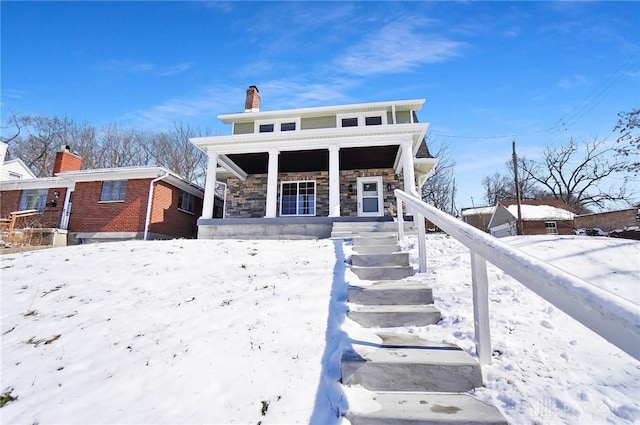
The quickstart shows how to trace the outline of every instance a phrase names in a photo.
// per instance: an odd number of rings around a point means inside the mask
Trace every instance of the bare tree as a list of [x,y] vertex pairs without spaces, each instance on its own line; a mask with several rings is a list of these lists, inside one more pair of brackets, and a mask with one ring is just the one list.
[[482,181],[483,191],[483,198],[487,205],[496,205],[500,200],[515,198],[514,183],[513,178],[498,171],[496,171],[493,175],[485,176]]
[[98,168],[106,168],[151,165],[153,158],[152,154],[147,146],[150,142],[150,137],[142,131],[131,128],[123,128],[119,127],[115,124],[110,124],[102,130],[98,138],[99,150],[95,153],[94,166]]
[[41,115],[36,116],[26,115],[15,115],[15,126],[20,129],[19,134],[12,138],[9,148],[9,158],[21,158],[37,177],[51,176],[55,154],[61,147],[70,144],[70,134],[74,124],[72,120],[66,117],[49,117]]
[[192,137],[201,137],[211,135],[209,130],[203,131],[199,128],[182,123],[174,123],[172,129],[154,135],[149,146],[155,159],[156,164],[166,168],[189,180],[203,185],[206,172],[207,161],[205,154],[188,140]]
[[432,175],[426,181],[422,187],[421,191],[422,199],[426,202],[443,211],[455,216],[459,213],[455,204],[456,184],[453,172],[454,172],[455,162],[452,157],[452,150],[448,145],[440,144],[436,149],[430,148],[431,153],[435,151],[435,157],[439,159]]
[[579,212],[589,212],[590,207],[604,208],[607,202],[629,202],[626,193],[626,181],[619,186],[601,187],[608,181],[608,177],[613,176],[623,168],[625,162],[616,157],[614,149],[606,147],[604,141],[585,142],[581,147],[572,139],[567,145],[563,146],[546,148],[540,161],[530,160],[521,157],[518,164],[524,176],[531,179],[551,194],[553,198],[562,200]]
[[636,175],[640,172],[640,109],[636,109],[629,112],[622,112],[618,114],[618,121],[614,131],[621,133],[616,142],[622,146],[615,148],[618,154],[626,158],[629,161],[621,168],[625,171],[630,172]]

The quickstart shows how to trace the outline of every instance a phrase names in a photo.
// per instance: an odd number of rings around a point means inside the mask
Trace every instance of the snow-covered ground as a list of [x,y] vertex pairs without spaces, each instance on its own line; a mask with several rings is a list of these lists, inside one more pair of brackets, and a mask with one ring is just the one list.
[[[348,406],[338,383],[341,347],[348,343],[345,332],[364,340],[373,334],[345,318],[345,286],[358,280],[345,265],[351,246],[333,241],[222,241],[178,240],[95,244],[0,256],[2,324],[1,392],[18,398],[0,408],[1,423],[146,423],[306,423],[325,424],[342,422],[336,413]],[[486,387],[475,390],[476,396],[499,407],[511,423],[607,423],[624,424],[640,422],[640,363],[590,331],[491,265],[489,269],[494,363],[484,369]],[[640,242],[617,239],[578,237],[513,237],[508,242],[640,305]],[[429,272],[412,277],[430,284],[444,319],[439,325],[398,329],[434,340],[454,341],[473,354],[473,323],[468,250],[444,234],[428,236]],[[404,243],[416,262],[415,238]]]

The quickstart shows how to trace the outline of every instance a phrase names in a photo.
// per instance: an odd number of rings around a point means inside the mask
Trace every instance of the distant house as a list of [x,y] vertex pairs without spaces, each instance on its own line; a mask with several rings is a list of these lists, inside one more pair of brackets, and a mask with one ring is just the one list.
[[485,232],[489,232],[489,222],[496,208],[495,206],[486,206],[484,207],[463,208],[461,211],[462,220],[466,223],[471,225]]
[[[214,237],[225,220],[214,220],[214,182],[219,179],[227,182],[226,221],[235,223],[243,219],[261,219],[260,223],[298,223],[301,227],[345,217],[389,218],[395,214],[395,196],[392,190],[399,188],[413,194],[429,175],[437,161],[428,152],[425,141],[428,124],[417,122],[416,111],[422,109],[425,99],[404,100],[270,111],[260,111],[260,96],[256,86],[251,86],[246,90],[245,111],[217,116],[223,123],[231,125],[231,135],[191,138],[191,142],[207,154],[209,159],[202,216],[198,222],[200,238]],[[254,236],[258,233],[256,225],[250,229]],[[238,223],[237,232],[243,231],[242,225]]]
[[[521,211],[523,235],[554,234],[572,234],[574,226],[574,219],[575,215],[564,202],[557,200],[525,200],[521,202]],[[498,237],[513,236],[517,235],[517,228],[516,226],[518,214],[517,209],[517,201],[503,200],[497,204],[488,225],[489,231],[492,235]]]
[[580,215],[575,216],[575,227],[581,229],[600,229],[605,232],[610,232],[614,230],[620,230],[631,227],[635,227],[640,225],[640,204],[638,206],[631,208],[606,212]]
[[2,169],[2,174],[0,177],[0,181],[10,180],[29,179],[33,179],[37,177],[21,159],[13,159],[4,162]]
[[60,244],[84,242],[101,240],[193,238],[197,235],[196,221],[202,207],[203,189],[162,167],[132,167],[86,170],[81,170],[81,159],[66,147],[56,154],[53,177],[43,178],[10,179],[0,181],[0,216],[7,219],[13,211],[36,210],[38,214],[26,218],[23,227],[50,229]]

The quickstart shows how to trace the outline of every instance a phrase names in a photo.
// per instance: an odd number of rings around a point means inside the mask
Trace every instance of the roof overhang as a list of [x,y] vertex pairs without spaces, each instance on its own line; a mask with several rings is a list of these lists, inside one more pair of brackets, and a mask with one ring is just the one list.
[[0,191],[19,190],[41,189],[62,188],[74,188],[74,182],[58,177],[50,177],[46,178],[22,179],[0,181]]
[[218,119],[226,124],[248,122],[267,119],[308,118],[320,116],[325,116],[329,114],[343,114],[378,111],[382,110],[409,111],[421,110],[425,102],[425,99],[414,99],[408,100],[363,103],[321,107],[291,109],[285,110],[254,112],[244,112],[218,115]]

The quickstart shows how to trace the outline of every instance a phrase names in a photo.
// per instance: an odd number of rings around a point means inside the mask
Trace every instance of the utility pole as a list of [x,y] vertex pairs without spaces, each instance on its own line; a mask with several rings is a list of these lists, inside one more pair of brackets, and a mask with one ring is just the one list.
[[519,181],[518,176],[518,169],[515,139],[512,143],[512,149],[513,165],[515,184],[516,193],[517,209],[517,216],[516,227],[517,235],[523,235],[521,205],[521,193]]

